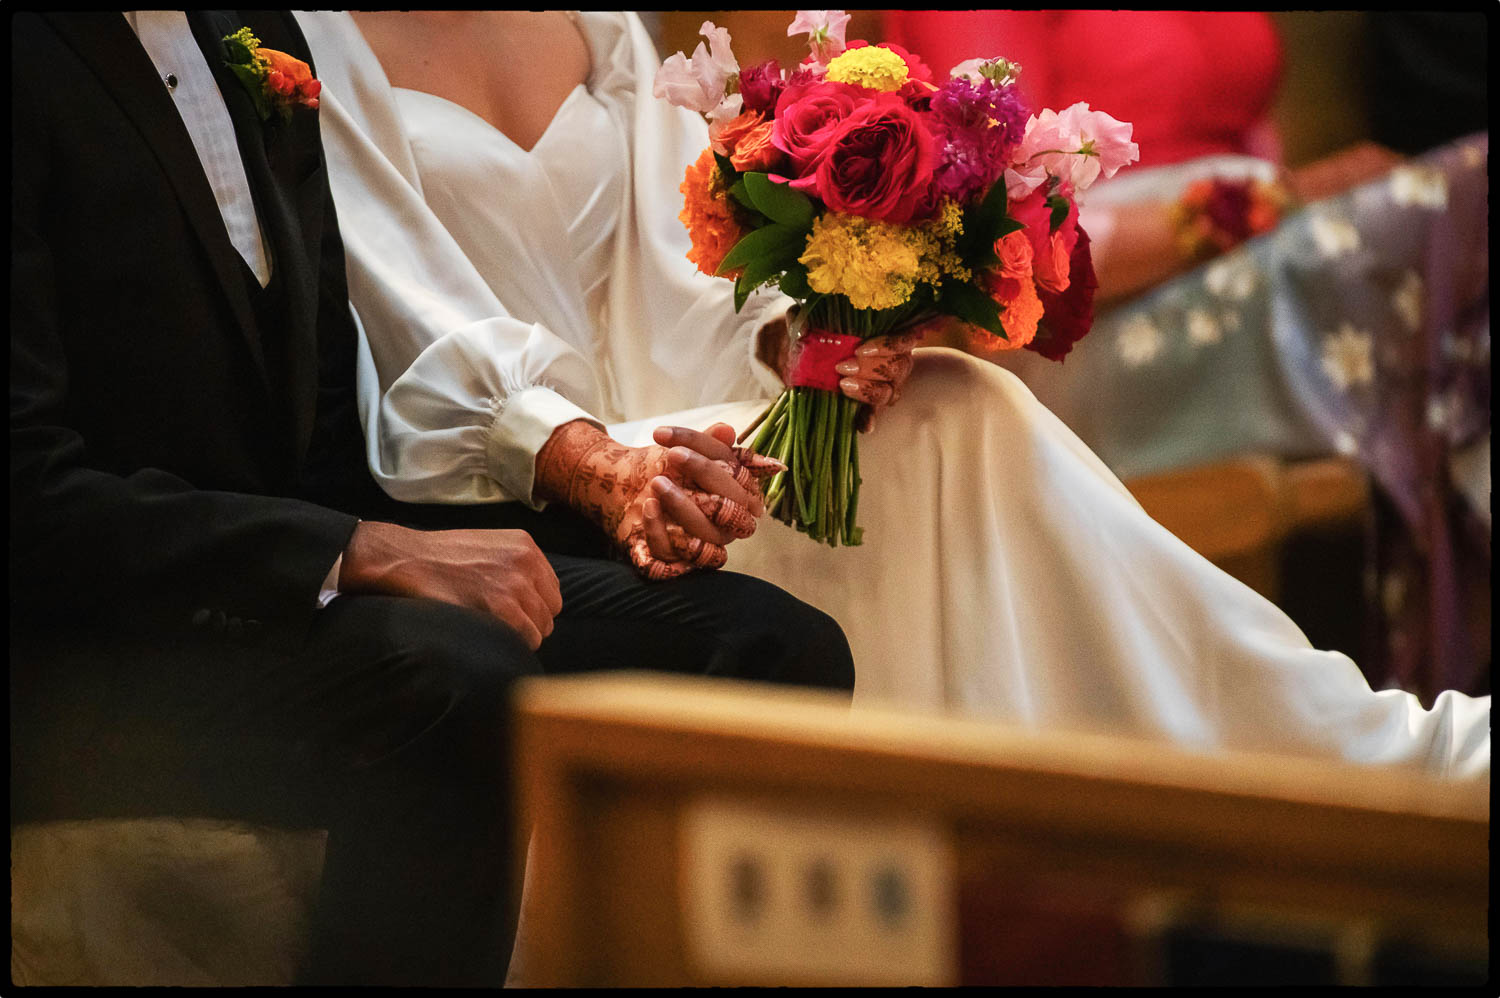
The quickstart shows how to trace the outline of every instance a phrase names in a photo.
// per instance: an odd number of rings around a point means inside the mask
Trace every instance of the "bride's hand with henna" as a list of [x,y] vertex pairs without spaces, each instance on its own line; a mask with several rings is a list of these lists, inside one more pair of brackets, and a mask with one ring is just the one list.
[[[840,375],[839,388],[844,395],[864,404],[856,419],[856,429],[865,433],[873,427],[875,413],[897,401],[913,367],[912,351],[920,344],[930,323],[924,323],[896,334],[870,338],[859,345],[854,356],[834,366],[834,371]],[[786,319],[767,324],[758,334],[756,356],[780,374],[783,382],[789,382],[793,351],[791,326],[795,325],[800,307],[793,305]]]
[[844,395],[867,404],[860,411],[856,425],[861,432],[867,432],[873,425],[875,416],[900,398],[902,388],[912,372],[913,362],[912,350],[922,341],[923,330],[919,328],[892,335],[873,337],[860,344],[853,357],[838,363],[834,369],[841,377],[839,386]]
[[538,455],[536,492],[540,497],[563,502],[596,522],[641,573],[653,579],[670,578],[693,570],[719,568],[727,558],[726,546],[735,539],[750,536],[763,509],[758,481],[782,468],[780,464],[732,446],[733,428],[718,423],[706,433],[678,427],[657,428],[655,445],[627,448],[590,424],[579,420],[557,429]]

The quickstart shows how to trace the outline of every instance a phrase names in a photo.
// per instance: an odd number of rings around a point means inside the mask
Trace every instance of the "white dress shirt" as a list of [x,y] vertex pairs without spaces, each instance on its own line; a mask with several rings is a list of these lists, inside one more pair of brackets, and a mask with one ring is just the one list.
[[[229,238],[263,288],[270,282],[271,261],[238,147],[234,127],[218,85],[182,11],[128,11],[123,14],[157,70],[187,130],[212,189]],[[320,608],[338,595],[337,586],[342,558],[338,556],[319,593]]]
[[218,204],[229,238],[264,288],[271,277],[271,263],[238,147],[233,125],[215,79],[190,28],[184,11],[131,11],[124,14],[159,73],[187,129]]

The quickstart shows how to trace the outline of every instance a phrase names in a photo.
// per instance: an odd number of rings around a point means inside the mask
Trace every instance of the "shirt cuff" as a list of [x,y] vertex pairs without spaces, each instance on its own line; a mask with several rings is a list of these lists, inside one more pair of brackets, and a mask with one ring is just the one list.
[[342,560],[342,553],[336,559],[322,584],[318,597],[318,609],[324,608],[335,598],[341,594],[337,588],[340,576]]
[[533,499],[536,456],[558,427],[580,418],[602,430],[606,429],[602,422],[552,390],[539,386],[525,389],[506,398],[493,419],[487,444],[487,454],[491,474],[506,491],[537,511],[545,507],[545,501]]

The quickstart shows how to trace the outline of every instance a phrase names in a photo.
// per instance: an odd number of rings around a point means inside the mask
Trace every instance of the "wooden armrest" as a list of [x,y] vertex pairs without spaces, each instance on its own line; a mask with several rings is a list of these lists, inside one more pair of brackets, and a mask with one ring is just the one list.
[[1288,501],[1289,529],[1334,525],[1352,522],[1363,515],[1369,504],[1369,485],[1365,474],[1359,465],[1345,457],[1287,463],[1282,472]]
[[[960,984],[1016,983],[1017,936],[1075,955],[1043,966],[1061,982],[1106,940],[1091,925],[1127,942],[1176,898],[1213,913],[1263,911],[1281,928],[1331,924],[1341,939],[1437,939],[1487,953],[1489,810],[1487,785],[1456,785],[1379,769],[1264,755],[1192,754],[1158,744],[1091,733],[1029,730],[969,720],[845,706],[839,699],[758,685],[662,676],[611,675],[524,680],[515,701],[521,812],[534,826],[522,936],[528,985],[633,986]],[[898,939],[845,940],[798,913],[797,874],[819,855],[837,864],[864,854],[899,857],[913,877],[913,909],[932,919]],[[773,868],[768,883],[777,894],[759,928],[748,927],[721,903],[739,857],[754,854]],[[1117,962],[1092,983],[1140,984]],[[891,961],[894,947],[911,948],[911,962]]]

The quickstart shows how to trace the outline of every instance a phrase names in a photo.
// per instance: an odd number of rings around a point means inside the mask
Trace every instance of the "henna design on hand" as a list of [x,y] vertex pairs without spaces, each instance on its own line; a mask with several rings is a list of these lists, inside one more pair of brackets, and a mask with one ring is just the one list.
[[711,522],[730,531],[736,537],[742,539],[751,536],[755,529],[755,518],[743,505],[722,496],[710,494],[697,490],[693,490],[688,493],[699,508]]
[[[720,568],[728,559],[724,546],[691,535],[676,522],[663,523],[672,558],[660,558],[652,551],[645,525],[645,502],[653,497],[651,482],[660,475],[680,487],[710,523],[728,532],[730,539],[747,537],[754,533],[756,514],[739,502],[693,487],[678,464],[668,460],[670,449],[662,446],[628,447],[615,441],[593,425],[580,421],[560,427],[538,454],[536,468],[537,496],[566,503],[599,525],[640,572],[653,580],[672,578],[691,570]],[[786,469],[781,462],[758,455],[747,448],[733,447],[735,461],[714,461],[753,498],[759,500],[761,480]]]

